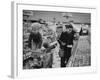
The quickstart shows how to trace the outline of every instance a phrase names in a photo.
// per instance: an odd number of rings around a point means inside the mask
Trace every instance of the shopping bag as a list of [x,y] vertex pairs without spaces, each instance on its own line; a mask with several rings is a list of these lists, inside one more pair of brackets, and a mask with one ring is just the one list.
[[59,51],[59,57],[64,57],[64,51],[65,50],[61,49]]

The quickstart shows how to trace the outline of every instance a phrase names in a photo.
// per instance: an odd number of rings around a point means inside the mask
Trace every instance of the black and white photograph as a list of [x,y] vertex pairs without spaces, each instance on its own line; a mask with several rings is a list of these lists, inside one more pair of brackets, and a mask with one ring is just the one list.
[[0,9],[1,7],[1,18],[0,16],[1,23],[0,27],[1,41],[0,46],[1,44],[0,51],[1,55],[0,59],[1,63],[0,68],[0,80],[13,80],[11,79],[20,80],[72,80],[100,80],[100,68],[99,70],[100,62],[100,36],[99,38],[100,30],[100,22],[99,24],[100,18],[100,0],[1,0]]
[[36,77],[40,76],[42,77],[51,76],[72,74],[83,73],[89,73],[96,72],[97,59],[96,56],[97,56],[96,45],[97,42],[94,40],[97,35],[95,34],[97,30],[96,21],[96,8],[87,7],[83,7],[67,5],[63,6],[57,5],[46,5],[38,4],[24,3],[20,3],[14,2],[12,8],[12,17],[13,15],[12,22],[12,44],[13,42],[12,49],[12,64],[11,73],[14,78],[19,78]]
[[23,30],[22,41],[23,48],[22,59],[23,57],[22,62],[23,70],[34,69],[44,69],[49,68],[47,69],[54,68],[59,68],[78,67],[87,67],[91,66],[91,13],[77,12],[72,12],[52,11],[34,10],[29,10],[25,9],[23,10],[22,11],[22,26]]

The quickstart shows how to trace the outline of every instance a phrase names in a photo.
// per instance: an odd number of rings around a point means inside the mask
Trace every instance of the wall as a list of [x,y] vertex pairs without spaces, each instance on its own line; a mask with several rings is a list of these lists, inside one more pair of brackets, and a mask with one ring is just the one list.
[[[42,19],[48,21],[53,21],[53,18],[56,18],[57,23],[59,21],[63,22],[61,21],[66,22],[67,21],[65,17],[64,18],[62,13],[64,12],[59,12],[45,11],[33,11],[33,16],[30,18],[34,20],[34,19],[37,20],[41,18]],[[91,20],[90,19],[91,14],[87,13],[81,13],[69,12],[71,13],[67,12],[72,15],[71,19],[70,17],[69,20],[73,20],[74,22],[81,23],[90,23]],[[31,11],[30,10],[30,12],[31,12]]]

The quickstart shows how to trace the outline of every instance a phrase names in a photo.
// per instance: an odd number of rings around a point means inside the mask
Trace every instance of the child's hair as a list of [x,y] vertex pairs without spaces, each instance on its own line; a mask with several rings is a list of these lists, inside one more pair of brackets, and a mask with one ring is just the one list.
[[72,28],[74,27],[70,24],[64,26],[67,28],[65,29]]

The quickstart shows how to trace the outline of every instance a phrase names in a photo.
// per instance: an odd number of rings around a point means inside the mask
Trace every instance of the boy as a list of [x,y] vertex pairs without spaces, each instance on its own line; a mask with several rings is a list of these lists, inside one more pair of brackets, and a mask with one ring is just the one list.
[[58,41],[60,43],[60,47],[63,51],[64,49],[64,54],[61,58],[61,67],[66,67],[66,63],[67,64],[69,59],[71,56],[71,51],[73,44],[74,36],[75,32],[73,30],[73,26],[70,24],[66,25],[65,24],[66,30],[66,31],[61,33],[61,35]]

